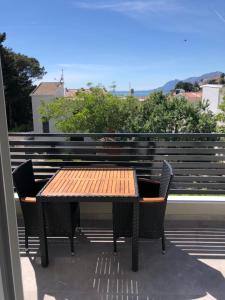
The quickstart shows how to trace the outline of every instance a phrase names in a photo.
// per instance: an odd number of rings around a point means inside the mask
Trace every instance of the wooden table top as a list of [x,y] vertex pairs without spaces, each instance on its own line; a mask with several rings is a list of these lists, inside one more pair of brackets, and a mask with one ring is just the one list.
[[43,196],[98,196],[106,196],[132,197],[136,197],[136,190],[135,186],[136,180],[136,175],[134,170],[125,168],[124,169],[120,168],[72,168],[70,169],[62,169],[56,173],[56,175],[51,179],[47,185],[42,191],[40,195]]

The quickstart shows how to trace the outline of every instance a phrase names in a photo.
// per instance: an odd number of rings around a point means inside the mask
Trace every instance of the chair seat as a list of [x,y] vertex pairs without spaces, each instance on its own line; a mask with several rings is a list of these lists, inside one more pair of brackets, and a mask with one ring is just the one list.
[[155,197],[147,198],[149,197],[145,197],[140,199],[140,203],[163,203],[165,200],[165,198],[161,197]]
[[[150,178],[145,178],[139,177],[137,181],[139,193],[139,201],[140,205],[139,210],[139,216],[138,220],[139,226],[139,237],[144,238],[156,239],[161,238],[162,240],[162,251],[165,252],[164,220],[167,201],[168,194],[173,174],[172,168],[167,161],[163,161],[162,171],[161,172],[160,181],[151,180]],[[133,230],[132,226],[133,216],[133,208],[132,203],[113,203],[113,236],[114,250],[116,253],[117,249],[116,242],[118,238],[122,236],[131,237]]]
[[21,201],[27,203],[36,203],[36,197],[24,197],[26,198],[21,198]]
[[[13,170],[13,178],[15,187],[19,197],[22,210],[25,228],[25,248],[28,249],[28,236],[35,236],[39,235],[40,231],[39,221],[40,213],[38,208],[36,196],[48,181],[48,178],[44,179],[35,179],[32,162],[33,161],[29,160],[19,165],[19,166]],[[67,236],[70,240],[71,252],[74,253],[74,239],[73,239],[76,227],[80,225],[80,214],[79,203],[45,203],[44,207],[45,206],[43,214],[45,223],[46,231],[47,236]]]

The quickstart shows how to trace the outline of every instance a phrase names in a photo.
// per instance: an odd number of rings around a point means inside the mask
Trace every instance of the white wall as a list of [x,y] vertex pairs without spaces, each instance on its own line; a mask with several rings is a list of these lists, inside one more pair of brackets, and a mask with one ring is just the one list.
[[[39,108],[41,105],[42,101],[45,101],[43,102],[48,103],[59,97],[63,97],[64,95],[64,87],[62,84],[56,91],[54,95],[32,95],[32,106],[33,120],[34,132],[41,133],[43,132],[42,122],[41,121],[41,117],[39,113]],[[49,125],[50,132],[57,132],[57,131],[54,125],[54,122],[50,120]]]
[[[197,220],[195,221],[208,220],[223,221],[225,218],[225,196],[184,196],[170,195],[168,199],[166,214],[166,220]],[[112,203],[91,203],[87,202],[80,205],[82,218],[85,220],[111,220],[112,216]]]
[[[168,200],[165,219],[168,221],[172,221],[176,220],[183,221],[225,221],[225,200],[223,196],[223,201],[216,201],[213,196],[212,196],[210,201],[198,200],[194,201],[192,200],[188,201],[188,200],[182,201],[184,200],[174,201],[173,199],[173,195]],[[94,203],[84,202],[80,203],[81,217],[83,221],[112,221],[112,203],[100,203],[98,202]],[[16,196],[17,210],[17,216],[22,219],[22,213],[19,201]]]
[[220,89],[219,87],[203,86],[202,89],[202,99],[205,100],[209,100],[210,105],[209,108],[213,113],[218,113],[219,111],[218,107],[219,105],[219,101]]
[[[41,116],[39,112],[39,108],[43,100],[45,103],[49,103],[50,102],[56,98],[55,96],[47,96],[33,95],[32,98],[32,106],[33,120],[34,132],[41,133],[43,132],[43,129],[41,120]],[[51,121],[49,122],[50,132],[56,132],[55,126],[53,121]]]

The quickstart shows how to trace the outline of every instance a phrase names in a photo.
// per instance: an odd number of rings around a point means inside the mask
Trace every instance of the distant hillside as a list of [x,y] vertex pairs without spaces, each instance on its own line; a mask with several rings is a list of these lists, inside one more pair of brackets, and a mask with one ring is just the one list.
[[192,77],[185,79],[176,79],[168,82],[164,85],[163,86],[153,90],[148,91],[150,92],[150,93],[157,90],[161,90],[165,93],[167,93],[173,89],[175,88],[176,84],[180,81],[188,82],[190,83],[194,83],[196,82],[200,84],[205,83],[206,83],[210,80],[219,78],[222,73],[222,72],[217,71],[215,72],[207,73],[197,77]]
[[[214,80],[216,84],[217,83],[218,83],[220,76],[222,73],[223,72],[217,71],[215,72],[207,73],[200,76],[187,78],[188,79],[176,79],[169,81],[162,86],[158,88],[150,90],[137,90],[134,95],[139,97],[146,96],[156,91],[163,91],[163,93],[167,93],[174,89],[177,83],[180,81],[188,82],[193,83],[197,82],[198,83],[201,85],[202,84],[208,83],[208,81]],[[115,94],[123,96],[124,95],[128,95],[128,91],[116,91]]]

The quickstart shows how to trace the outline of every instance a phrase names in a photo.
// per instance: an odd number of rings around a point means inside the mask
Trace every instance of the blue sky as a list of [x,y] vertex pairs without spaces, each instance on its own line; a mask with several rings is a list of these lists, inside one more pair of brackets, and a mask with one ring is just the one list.
[[2,0],[0,6],[1,13],[0,24],[0,31],[7,32],[7,41],[6,45],[21,53],[36,57],[45,68],[48,73],[43,80],[52,81],[59,78],[63,67],[66,86],[72,88],[84,86],[90,81],[96,84],[101,83],[108,88],[112,81],[116,81],[118,90],[128,89],[129,81],[135,90],[155,88],[169,80],[177,78],[182,79],[192,76],[197,76],[207,72],[216,71],[225,71],[225,0],[104,0],[56,0],[22,1]]

